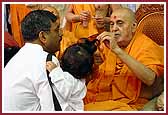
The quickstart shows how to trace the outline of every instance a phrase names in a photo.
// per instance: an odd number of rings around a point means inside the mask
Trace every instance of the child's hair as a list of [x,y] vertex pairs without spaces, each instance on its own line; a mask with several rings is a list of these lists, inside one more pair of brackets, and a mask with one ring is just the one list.
[[84,78],[90,71],[91,73],[92,67],[94,62],[93,57],[94,52],[98,49],[97,48],[95,44],[96,41],[90,41],[86,38],[82,38],[80,42],[71,46],[66,49],[61,59],[61,66],[64,72],[65,71],[66,71],[73,75],[75,78],[79,79]]

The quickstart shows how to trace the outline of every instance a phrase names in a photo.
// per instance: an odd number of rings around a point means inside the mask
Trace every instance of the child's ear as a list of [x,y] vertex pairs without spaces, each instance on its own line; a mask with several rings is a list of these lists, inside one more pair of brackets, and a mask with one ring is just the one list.
[[42,43],[45,44],[47,40],[46,37],[45,33],[46,34],[44,31],[41,31],[39,34],[39,38]]

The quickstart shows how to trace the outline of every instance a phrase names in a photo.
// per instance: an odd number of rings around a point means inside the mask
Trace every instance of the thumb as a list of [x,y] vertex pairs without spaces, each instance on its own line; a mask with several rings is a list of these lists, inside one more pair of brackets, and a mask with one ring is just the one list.
[[106,47],[110,49],[110,41],[106,39],[102,42],[104,43]]

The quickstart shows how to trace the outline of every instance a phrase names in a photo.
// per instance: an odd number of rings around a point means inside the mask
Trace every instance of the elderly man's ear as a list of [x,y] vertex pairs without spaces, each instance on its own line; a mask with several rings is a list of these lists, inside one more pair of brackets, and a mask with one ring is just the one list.
[[42,30],[39,34],[39,39],[42,44],[45,44],[47,41],[47,36],[46,38],[47,34],[47,33],[43,31]]

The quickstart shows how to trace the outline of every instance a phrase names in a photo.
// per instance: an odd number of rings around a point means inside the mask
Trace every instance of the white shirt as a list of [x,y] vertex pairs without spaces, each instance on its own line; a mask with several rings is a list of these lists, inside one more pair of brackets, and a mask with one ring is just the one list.
[[[41,46],[36,44],[26,43],[13,58],[9,61],[4,70],[3,83],[4,110],[7,111],[54,111],[54,107],[52,95],[51,88],[49,84],[46,72],[46,61],[47,55],[48,53],[44,51],[43,50]],[[59,66],[50,73],[51,79],[51,80],[54,84],[53,87],[54,91],[63,111],[85,110],[84,109],[84,105],[82,100],[85,96],[86,95],[86,91],[85,80],[80,80],[76,79],[71,75],[67,72],[63,72],[61,68],[60,67],[58,60],[54,57],[52,57],[52,61]]]
[[83,99],[84,98],[86,94],[86,89],[87,91],[85,84],[85,80],[83,79],[80,80],[75,78],[70,74],[67,72],[63,72],[61,68],[59,67],[55,67],[57,68],[53,69],[49,75],[51,78],[52,83],[54,83],[53,88],[57,98],[60,104],[63,111],[82,111],[84,110],[84,106]]
[[[53,104],[51,88],[48,81],[47,77],[46,68],[46,58],[48,53],[44,51],[42,47],[41,46],[36,44],[26,43],[19,51],[8,63],[4,69],[3,84],[3,89],[2,87],[3,92],[4,110],[7,111],[54,111],[54,104]],[[54,57],[55,63],[59,63],[57,59],[55,58]]]

